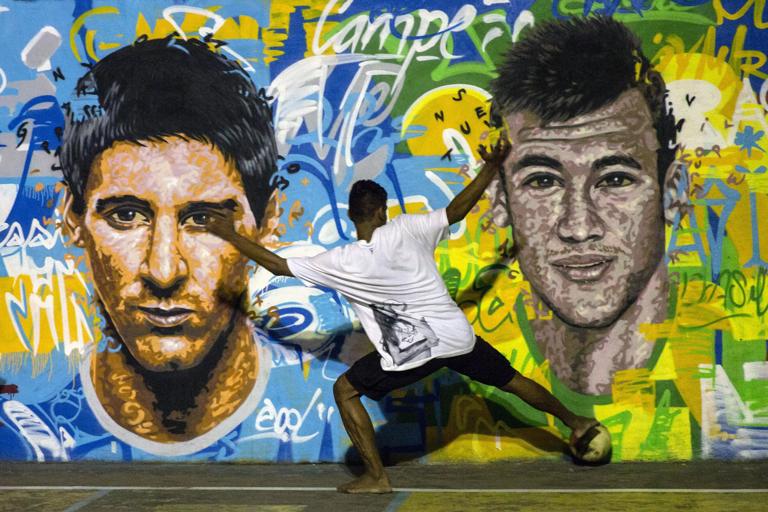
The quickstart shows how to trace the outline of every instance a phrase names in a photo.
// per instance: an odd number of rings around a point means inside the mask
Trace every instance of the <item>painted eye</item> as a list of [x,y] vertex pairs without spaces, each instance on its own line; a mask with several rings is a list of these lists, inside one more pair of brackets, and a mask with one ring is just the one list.
[[523,181],[523,186],[526,186],[537,189],[545,189],[560,185],[561,181],[559,177],[549,173],[537,173],[530,176]]
[[211,215],[207,213],[203,212],[195,212],[197,213],[192,213],[184,218],[182,224],[189,226],[196,227],[205,227],[210,223],[211,219]]
[[208,214],[202,213],[191,215],[190,218],[194,224],[203,226],[208,224],[210,220],[210,216]]
[[135,208],[126,207],[124,208],[118,208],[109,213],[106,217],[110,223],[117,227],[130,227],[148,222],[147,216]]
[[134,210],[121,210],[114,213],[114,217],[118,220],[124,222],[132,222],[136,217],[138,213]]
[[626,187],[635,183],[636,179],[628,174],[622,173],[611,173],[600,179],[595,186],[598,188],[613,188]]

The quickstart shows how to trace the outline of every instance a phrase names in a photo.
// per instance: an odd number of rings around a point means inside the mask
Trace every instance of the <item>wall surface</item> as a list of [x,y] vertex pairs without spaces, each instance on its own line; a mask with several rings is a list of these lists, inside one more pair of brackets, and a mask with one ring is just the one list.
[[[0,417],[0,460],[77,460],[344,461],[350,447],[333,399],[332,382],[371,347],[346,301],[333,290],[306,287],[295,278],[277,278],[250,263],[241,282],[220,285],[247,288],[244,304],[252,328],[244,356],[227,344],[203,370],[190,366],[164,372],[159,382],[137,363],[123,361],[127,345],[106,324],[101,304],[129,292],[127,260],[96,258],[66,236],[65,191],[58,156],[66,117],[98,118],[100,107],[75,95],[77,81],[93,64],[139,38],[208,37],[224,55],[239,62],[251,80],[271,98],[280,161],[263,240],[283,256],[307,256],[355,240],[346,197],[353,180],[375,179],[389,191],[389,216],[442,209],[475,174],[479,157],[475,148],[490,136],[489,85],[508,46],[545,20],[602,12],[624,23],[641,38],[644,52],[668,84],[670,105],[678,119],[678,176],[664,200],[668,215],[662,264],[652,297],[636,294],[622,307],[632,308],[636,300],[663,301],[665,315],[619,319],[634,324],[620,337],[608,326],[580,328],[584,346],[555,349],[544,338],[556,321],[514,258],[513,229],[495,224],[488,195],[438,248],[434,257],[448,289],[478,333],[504,354],[520,372],[541,383],[575,411],[599,418],[613,434],[614,461],[768,457],[768,230],[765,225],[768,208],[768,78],[765,0],[542,1],[538,0],[396,1],[193,1],[1,0],[0,7]],[[376,402],[366,399],[385,458],[437,462],[560,457],[568,428],[509,395],[445,370]],[[214,295],[231,262],[209,247],[198,247],[202,271],[185,261],[190,274],[220,272],[198,279]],[[197,187],[181,182],[136,185],[162,203]],[[116,241],[111,248],[132,248],[137,268],[166,268],[131,243]],[[118,222],[133,222],[139,213],[121,209]],[[590,293],[596,301],[613,290],[596,286]],[[636,244],[636,255],[652,249]]]

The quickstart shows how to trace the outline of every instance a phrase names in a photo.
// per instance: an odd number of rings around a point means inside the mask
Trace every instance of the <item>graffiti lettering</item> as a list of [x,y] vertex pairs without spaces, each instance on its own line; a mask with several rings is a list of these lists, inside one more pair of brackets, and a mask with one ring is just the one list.
[[[324,28],[330,14],[337,7],[340,14],[345,13],[353,2],[347,1],[339,7],[337,0],[332,0],[327,3],[319,20],[312,46],[314,54],[321,55],[331,50],[337,54],[359,52],[368,46],[378,33],[378,50],[383,49],[384,44],[390,36],[395,35],[400,39],[396,54],[401,56],[405,53],[408,42],[411,42],[404,61],[411,62],[414,57],[439,45],[442,57],[446,59],[458,58],[447,50],[447,42],[452,33],[461,32],[471,25],[476,15],[476,7],[468,4],[461,6],[450,20],[447,14],[441,11],[429,11],[422,9],[416,12],[396,16],[391,13],[384,13],[371,20],[367,14],[360,14],[347,20],[342,30],[337,31],[325,41],[321,43],[321,35],[327,32]],[[397,28],[397,33],[393,34],[392,27]]]
[[672,19],[685,19],[696,16],[692,11],[694,7],[706,3],[706,0],[653,0],[649,2],[642,0],[579,0],[575,1],[567,0],[557,0],[553,3],[552,12],[555,17],[565,17],[575,15],[603,14],[611,16],[615,14],[642,14],[648,12],[652,12],[668,16]]
[[[722,307],[727,310],[741,309],[751,305],[754,315],[758,317],[764,316],[768,310],[768,297],[766,293],[766,286],[768,278],[768,268],[758,267],[751,285],[747,276],[741,270],[723,270],[715,282],[709,281],[700,273],[693,273],[675,272],[670,274],[670,279],[680,287],[680,296],[683,300],[685,305],[692,305],[702,303],[712,303],[716,301],[721,301]],[[692,289],[696,290],[693,296],[688,292]],[[696,287],[691,286],[696,283]]]
[[271,399],[265,399],[263,407],[258,411],[255,421],[255,428],[259,433],[240,439],[241,443],[249,440],[269,438],[279,439],[284,442],[304,443],[316,437],[320,432],[316,432],[301,434],[302,429],[308,417],[314,409],[319,419],[324,422],[329,422],[335,410],[333,406],[327,406],[323,403],[318,401],[322,393],[322,389],[317,389],[303,411],[289,407],[276,407]]
[[765,0],[744,0],[743,4],[734,12],[730,12],[723,4],[723,0],[713,0],[712,5],[715,11],[717,25],[721,24],[726,20],[738,20],[744,17],[752,7],[753,9],[753,16],[752,20],[755,28],[760,29],[768,28],[768,20],[764,19]]

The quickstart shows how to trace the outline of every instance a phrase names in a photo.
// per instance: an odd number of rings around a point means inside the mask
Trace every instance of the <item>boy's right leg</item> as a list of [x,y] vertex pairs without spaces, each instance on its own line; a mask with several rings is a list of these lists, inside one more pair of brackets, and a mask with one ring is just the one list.
[[569,444],[572,445],[578,440],[592,427],[599,424],[598,420],[577,415],[572,412],[544,387],[514,370],[506,358],[482,338],[478,337],[473,352],[446,360],[447,366],[483,384],[495,386],[505,391],[513,393],[530,405],[544,412],[554,415],[571,429],[572,433]]
[[354,480],[342,485],[337,488],[338,492],[353,493],[387,493],[392,492],[390,481],[385,471],[376,445],[374,429],[371,420],[360,399],[360,394],[349,381],[345,373],[334,384],[334,395],[344,426],[353,444],[363,459],[365,470],[364,474]]
[[591,427],[600,423],[594,419],[580,416],[573,413],[545,388],[534,381],[518,373],[508,382],[499,388],[505,391],[513,393],[530,405],[540,410],[553,415],[561,420],[566,425],[572,429],[571,444],[581,437]]

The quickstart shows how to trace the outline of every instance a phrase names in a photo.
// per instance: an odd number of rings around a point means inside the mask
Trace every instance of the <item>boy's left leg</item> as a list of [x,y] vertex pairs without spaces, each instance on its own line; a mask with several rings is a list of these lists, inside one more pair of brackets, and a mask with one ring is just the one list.
[[370,417],[361,402],[361,395],[378,401],[391,391],[415,383],[443,366],[442,360],[431,360],[419,367],[402,371],[384,371],[381,366],[381,358],[376,352],[372,352],[359,360],[334,383],[334,394],[344,426],[353,444],[361,456],[365,467],[365,473],[355,480],[337,487],[340,492],[353,493],[379,493],[392,492],[391,484],[385,471],[376,444],[375,433]]
[[365,471],[360,477],[337,488],[338,492],[353,493],[387,493],[392,492],[390,481],[385,471],[376,445],[375,434],[371,420],[360,399],[360,393],[351,385],[345,372],[334,384],[334,395],[343,424],[353,444],[363,460]]

